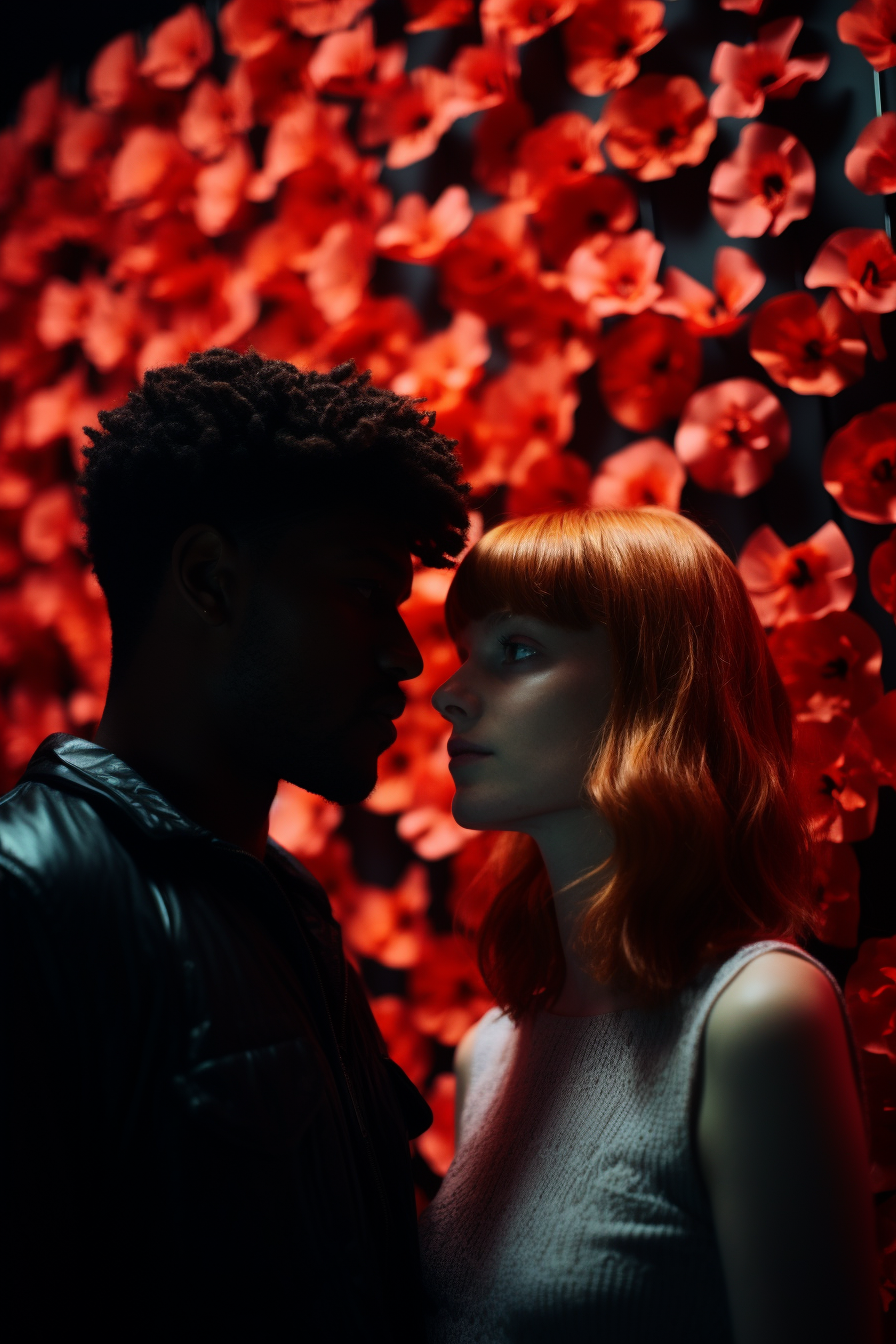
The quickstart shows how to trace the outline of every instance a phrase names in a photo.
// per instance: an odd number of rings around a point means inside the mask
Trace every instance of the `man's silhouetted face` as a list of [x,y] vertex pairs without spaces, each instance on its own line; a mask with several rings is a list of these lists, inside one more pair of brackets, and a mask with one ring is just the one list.
[[241,571],[225,654],[216,660],[209,689],[215,718],[232,740],[239,766],[254,773],[283,779],[339,803],[357,802],[366,797],[376,783],[377,758],[395,739],[394,723],[405,703],[399,683],[422,672],[421,656],[397,608],[410,592],[412,565],[408,546],[371,515],[354,511],[334,514],[286,531],[269,550],[242,552]]

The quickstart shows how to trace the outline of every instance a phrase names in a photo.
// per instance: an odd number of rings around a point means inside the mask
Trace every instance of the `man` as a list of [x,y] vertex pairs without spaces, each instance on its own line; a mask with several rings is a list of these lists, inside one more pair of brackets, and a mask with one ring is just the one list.
[[392,741],[404,701],[399,683],[421,673],[420,655],[397,609],[410,590],[413,556],[443,567],[461,550],[467,520],[454,447],[409,400],[372,386],[349,365],[325,374],[299,372],[289,364],[218,348],[150,373],[125,406],[101,414],[82,478],[88,549],[111,611],[113,658],[108,700],[93,742],[57,733],[40,745],[18,786],[0,802],[4,1122],[7,1338],[186,1339],[401,1341],[419,1339],[414,1208],[407,1143],[432,1120],[424,1101],[385,1052],[359,982],[346,963],[326,895],[305,870],[267,837],[267,814],[280,778],[344,804],[362,800],[375,785],[377,757]]

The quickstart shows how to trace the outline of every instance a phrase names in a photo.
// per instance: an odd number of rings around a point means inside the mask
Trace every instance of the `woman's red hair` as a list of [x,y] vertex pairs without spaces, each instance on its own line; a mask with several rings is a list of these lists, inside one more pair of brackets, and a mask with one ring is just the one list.
[[[601,622],[609,631],[615,670],[613,697],[584,791],[612,825],[615,843],[611,876],[595,877],[595,892],[581,920],[578,941],[597,980],[638,992],[646,1003],[683,987],[704,964],[762,936],[793,940],[812,928],[808,832],[792,791],[792,722],[788,699],[769,652],[764,633],[735,565],[698,525],[665,509],[641,508],[622,511],[577,509],[509,521],[488,532],[461,563],[449,592],[445,617],[456,641],[468,622],[504,609],[575,629]],[[517,1018],[536,1001],[552,1002],[562,987],[565,965],[547,877],[537,846],[526,836],[507,835],[496,846],[490,868],[497,890],[478,931],[478,954],[483,976],[499,1004]]]

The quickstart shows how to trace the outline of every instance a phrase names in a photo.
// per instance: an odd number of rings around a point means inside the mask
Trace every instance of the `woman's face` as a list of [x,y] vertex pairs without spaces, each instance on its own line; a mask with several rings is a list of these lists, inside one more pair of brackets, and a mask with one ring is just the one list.
[[608,712],[612,688],[612,655],[606,627],[596,624],[585,630],[571,630],[531,617],[499,612],[468,624],[461,639],[462,667],[435,692],[432,704],[454,727],[449,743],[450,769],[457,789],[452,812],[460,825],[474,829],[528,830],[527,822],[550,814],[582,807],[582,788],[597,736]]

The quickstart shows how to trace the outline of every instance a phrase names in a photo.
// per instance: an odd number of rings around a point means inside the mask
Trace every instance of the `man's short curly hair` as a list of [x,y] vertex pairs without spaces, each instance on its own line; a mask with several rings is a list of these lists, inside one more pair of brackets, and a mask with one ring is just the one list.
[[126,404],[98,414],[102,430],[86,430],[91,439],[80,480],[88,552],[108,602],[117,656],[126,652],[149,617],[160,592],[174,540],[192,522],[209,522],[234,538],[274,535],[282,525],[354,503],[375,509],[426,565],[448,568],[463,546],[468,520],[455,443],[433,429],[434,416],[408,398],[375,386],[349,362],[327,373],[299,370],[289,363],[220,347],[190,356],[186,363],[148,370],[140,389],[130,393]]

